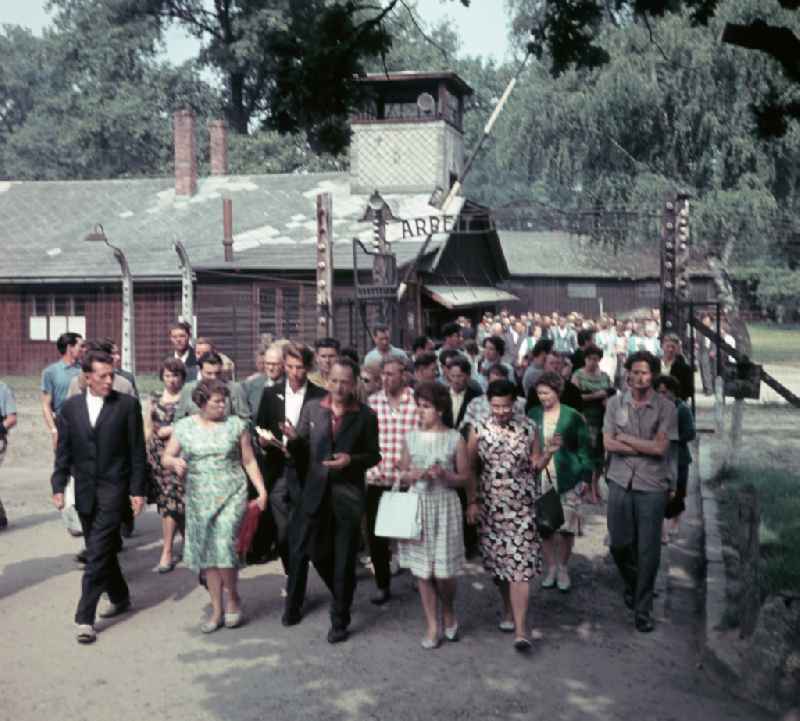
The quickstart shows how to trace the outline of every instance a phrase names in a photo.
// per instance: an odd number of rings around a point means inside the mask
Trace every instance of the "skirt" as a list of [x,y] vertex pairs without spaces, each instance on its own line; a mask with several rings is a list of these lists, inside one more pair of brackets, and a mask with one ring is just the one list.
[[462,522],[462,510],[458,495],[454,489],[439,487],[435,487],[420,493],[420,512],[422,527],[422,536],[418,541],[398,540],[398,557],[400,566],[409,569],[414,576],[427,580],[433,578],[446,579],[460,574],[465,557]]

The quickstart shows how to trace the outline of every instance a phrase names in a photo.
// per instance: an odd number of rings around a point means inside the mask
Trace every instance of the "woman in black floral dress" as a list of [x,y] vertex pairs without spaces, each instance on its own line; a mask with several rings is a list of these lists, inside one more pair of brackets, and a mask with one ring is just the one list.
[[152,481],[154,500],[161,518],[164,543],[161,556],[157,569],[160,574],[172,571],[177,561],[173,555],[173,543],[176,532],[184,536],[185,520],[185,487],[183,479],[163,468],[161,460],[162,453],[172,433],[175,408],[186,378],[186,369],[181,360],[174,358],[167,358],[162,365],[160,377],[164,384],[163,392],[154,392],[150,399],[148,411],[145,415],[145,431],[147,442],[147,455]]
[[499,626],[502,631],[515,632],[514,647],[526,651],[531,646],[526,627],[530,578],[541,571],[540,540],[534,521],[533,500],[539,492],[532,462],[532,447],[536,426],[528,419],[520,419],[514,415],[515,386],[507,380],[498,380],[490,383],[487,393],[492,414],[471,431],[468,447],[473,469],[481,468],[479,480],[475,469],[469,497],[468,520],[479,523],[479,540],[485,569],[493,575],[504,603],[504,616]]

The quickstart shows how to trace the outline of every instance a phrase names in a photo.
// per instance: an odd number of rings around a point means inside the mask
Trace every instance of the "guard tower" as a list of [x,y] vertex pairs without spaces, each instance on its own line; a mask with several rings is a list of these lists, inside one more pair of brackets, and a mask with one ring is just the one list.
[[370,194],[378,187],[382,193],[430,193],[436,188],[449,189],[461,173],[464,163],[463,117],[465,98],[474,92],[456,73],[448,71],[435,73],[401,72],[388,74],[370,74],[360,80],[366,92],[366,100],[359,111],[351,117],[352,137],[350,154],[351,192],[355,194]]

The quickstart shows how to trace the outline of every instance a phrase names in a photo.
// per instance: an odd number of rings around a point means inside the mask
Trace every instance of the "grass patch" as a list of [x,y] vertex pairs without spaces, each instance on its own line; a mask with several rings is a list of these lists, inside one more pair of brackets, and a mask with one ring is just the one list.
[[749,483],[755,487],[759,498],[761,517],[760,538],[762,565],[760,577],[763,595],[786,590],[800,592],[800,554],[796,553],[800,545],[800,474],[793,470],[770,467],[758,467],[745,465],[728,471],[722,480],[720,503],[729,542],[736,545],[736,525],[738,521],[737,492],[742,485]]
[[752,323],[747,325],[751,337],[753,361],[764,364],[795,364],[800,362],[800,326],[794,325],[777,326],[772,324]]

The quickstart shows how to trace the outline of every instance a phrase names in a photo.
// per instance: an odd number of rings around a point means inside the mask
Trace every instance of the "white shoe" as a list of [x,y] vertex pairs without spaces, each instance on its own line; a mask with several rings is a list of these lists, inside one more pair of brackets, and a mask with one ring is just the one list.
[[86,624],[78,624],[76,628],[76,640],[82,644],[88,644],[93,643],[96,639],[96,632],[92,625]]
[[557,586],[558,590],[565,593],[569,591],[571,587],[571,582],[568,571],[566,567],[559,567],[557,574]]
[[556,585],[556,578],[558,567],[554,565],[555,566],[550,567],[545,577],[541,583],[541,588],[548,589],[553,589]]

